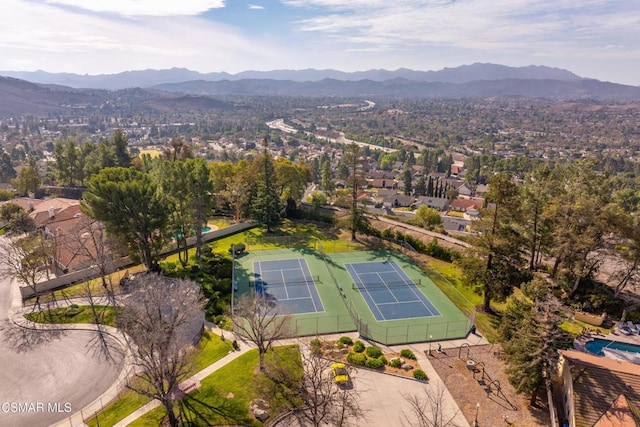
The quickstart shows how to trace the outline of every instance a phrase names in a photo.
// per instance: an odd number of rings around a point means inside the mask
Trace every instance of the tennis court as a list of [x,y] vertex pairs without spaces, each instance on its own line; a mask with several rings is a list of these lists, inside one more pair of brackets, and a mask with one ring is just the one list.
[[285,307],[285,311],[290,314],[314,313],[325,312],[324,307],[316,289],[316,282],[319,278],[314,279],[304,258],[297,258],[293,259],[253,261],[254,290],[275,300]]
[[439,312],[419,288],[396,263],[394,260],[352,263],[344,264],[354,283],[354,289],[358,289],[377,321],[440,316]]

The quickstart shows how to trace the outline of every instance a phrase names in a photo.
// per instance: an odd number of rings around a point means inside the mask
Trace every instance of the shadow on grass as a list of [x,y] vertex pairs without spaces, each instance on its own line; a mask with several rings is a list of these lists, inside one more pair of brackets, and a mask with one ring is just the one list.
[[223,396],[221,391],[215,390],[212,394],[210,389],[206,397],[206,401],[200,398],[200,392],[196,391],[181,401],[179,409],[181,418],[184,425],[193,426],[202,426],[232,424],[252,426],[256,424],[256,420],[249,415],[243,402],[228,395]]

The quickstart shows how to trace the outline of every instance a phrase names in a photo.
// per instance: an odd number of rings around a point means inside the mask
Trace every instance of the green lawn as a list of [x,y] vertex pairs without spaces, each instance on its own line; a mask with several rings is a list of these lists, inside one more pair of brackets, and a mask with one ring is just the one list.
[[[39,323],[61,324],[62,323],[94,323],[94,313],[90,306],[71,306],[25,314],[25,318],[34,322]],[[99,306],[95,306],[99,323],[116,327],[114,307]]]
[[606,328],[594,326],[577,320],[567,320],[559,325],[559,328],[564,331],[576,338],[581,335],[584,329],[593,331],[594,330],[600,333],[605,335],[611,332],[611,328]]
[[[257,397],[255,378],[258,372],[258,353],[255,349],[249,351],[235,360],[224,366],[203,380],[200,388],[191,394],[189,399],[184,401],[183,417],[188,420],[187,425],[197,426],[218,425],[228,425],[259,426],[263,425],[249,414],[248,408],[250,401]],[[167,412],[161,407],[154,410],[130,424],[130,426],[145,427],[143,426],[157,425]],[[276,352],[298,350],[296,346],[274,348]]]
[[[105,408],[105,410],[86,422],[91,427],[98,426],[105,427],[112,426],[142,406],[150,401],[150,399],[140,395],[131,390],[125,390],[118,398]],[[210,332],[206,332],[203,337],[200,344],[200,351],[195,355],[193,360],[194,368],[193,373],[197,372],[227,355],[231,349],[231,344],[227,341],[222,341],[219,336]],[[158,423],[152,423],[146,425],[158,425]]]
[[[459,268],[455,264],[432,258],[430,258],[427,268],[427,274],[457,307],[462,310],[465,314],[470,315],[470,310],[475,310],[475,307],[483,304],[483,296],[477,294],[470,288],[463,285],[461,280],[462,274]],[[485,338],[491,342],[497,341],[496,331],[496,327],[499,322],[499,316],[486,314],[481,312],[475,311],[475,323],[479,331]],[[500,303],[492,302],[491,306],[495,310],[499,312],[504,309],[506,303]]]

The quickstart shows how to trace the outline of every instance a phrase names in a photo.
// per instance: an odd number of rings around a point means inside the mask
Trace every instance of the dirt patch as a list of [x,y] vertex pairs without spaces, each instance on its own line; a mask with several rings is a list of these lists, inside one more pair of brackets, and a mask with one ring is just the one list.
[[[428,357],[433,367],[441,378],[467,420],[473,425],[477,409],[478,425],[483,426],[503,426],[512,425],[524,427],[550,426],[549,410],[543,395],[536,401],[537,407],[529,406],[529,396],[518,395],[508,381],[505,371],[505,363],[501,358],[500,346],[494,345],[472,347],[467,357],[467,350],[450,349],[445,353],[433,353],[434,357]],[[472,364],[467,361],[472,359],[475,363],[475,369],[471,371]]]

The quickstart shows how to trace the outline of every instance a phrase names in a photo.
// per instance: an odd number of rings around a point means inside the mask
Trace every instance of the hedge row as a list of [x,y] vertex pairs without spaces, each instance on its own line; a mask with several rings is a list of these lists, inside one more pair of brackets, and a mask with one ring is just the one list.
[[397,230],[387,229],[382,232],[383,233],[378,232],[379,236],[377,236],[387,240],[397,240],[406,242],[419,252],[447,262],[452,262],[455,260],[460,259],[461,255],[458,251],[443,247],[439,245],[435,236],[429,244],[426,244],[422,241],[410,235],[401,232]]

